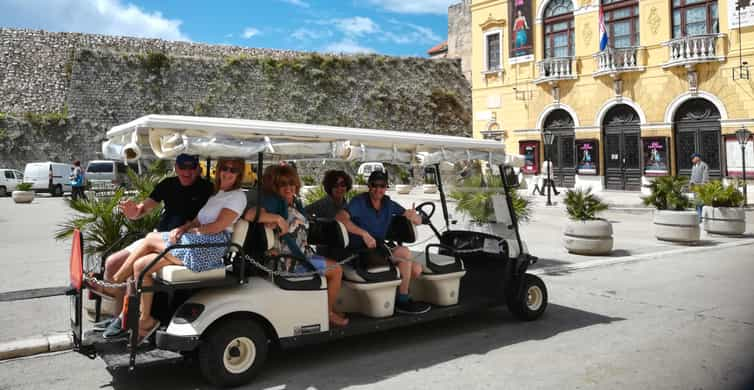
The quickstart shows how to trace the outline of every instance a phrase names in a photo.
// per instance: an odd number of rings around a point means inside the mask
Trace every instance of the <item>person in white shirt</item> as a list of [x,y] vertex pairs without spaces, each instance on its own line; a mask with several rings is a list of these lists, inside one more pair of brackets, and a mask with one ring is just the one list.
[[[131,276],[138,277],[149,264],[163,251],[172,244],[194,244],[225,243],[229,242],[233,224],[239,219],[246,205],[246,197],[240,189],[244,164],[243,159],[219,159],[215,181],[215,193],[198,213],[196,218],[168,232],[157,232],[148,234],[141,245],[132,252],[114,277],[116,283],[123,282]],[[150,286],[153,282],[151,274],[168,265],[183,265],[195,272],[200,272],[223,267],[223,256],[227,247],[216,247],[184,248],[173,249],[144,275],[143,286]],[[141,298],[141,315],[139,321],[139,337],[144,340],[160,327],[159,321],[151,317],[152,293],[142,293]]]

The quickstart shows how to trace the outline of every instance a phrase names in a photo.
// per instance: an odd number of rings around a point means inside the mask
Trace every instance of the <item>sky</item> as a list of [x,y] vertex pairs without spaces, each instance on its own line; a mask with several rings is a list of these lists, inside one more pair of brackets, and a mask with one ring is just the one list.
[[376,53],[388,55],[427,57],[426,50],[447,39],[447,7],[461,0],[190,0],[0,0],[0,27],[27,28],[58,32],[78,32],[130,36],[265,48],[338,53]]

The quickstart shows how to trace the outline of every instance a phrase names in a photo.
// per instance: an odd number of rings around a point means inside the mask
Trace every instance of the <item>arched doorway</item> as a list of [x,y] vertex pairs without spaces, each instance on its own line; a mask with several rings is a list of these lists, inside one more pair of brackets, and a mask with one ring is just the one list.
[[692,167],[690,156],[694,153],[700,153],[703,159],[708,165],[710,177],[721,177],[721,134],[720,113],[713,103],[705,99],[695,98],[687,101],[678,108],[674,117],[675,153],[677,176],[690,176]]
[[547,146],[547,159],[553,162],[553,180],[557,186],[572,188],[575,183],[576,162],[575,141],[574,120],[568,112],[562,109],[556,109],[549,113],[544,122],[543,130],[549,130],[555,135],[553,144]]
[[640,161],[641,152],[640,121],[638,113],[628,105],[622,104],[613,107],[607,112],[602,123],[605,167],[605,188],[613,190],[637,191],[641,190],[641,168]]

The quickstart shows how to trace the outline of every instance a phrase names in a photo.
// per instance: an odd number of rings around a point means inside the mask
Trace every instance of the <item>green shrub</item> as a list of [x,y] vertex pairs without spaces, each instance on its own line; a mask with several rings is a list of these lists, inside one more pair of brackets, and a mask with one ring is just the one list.
[[424,183],[427,184],[436,184],[435,174],[433,173],[431,174],[427,174],[425,177]]
[[693,190],[698,200],[706,206],[719,207],[739,207],[743,205],[744,201],[744,197],[741,191],[738,190],[736,185],[731,185],[725,186],[720,180],[715,180],[704,184],[694,186]]
[[301,177],[301,181],[302,181],[304,185],[309,186],[313,186],[317,184],[316,181],[316,180],[313,176],[309,175],[306,175]]
[[666,176],[658,177],[649,185],[650,195],[642,198],[644,205],[653,206],[660,210],[673,210],[680,211],[692,207],[692,203],[686,194],[683,192],[688,183],[688,178],[684,177]]
[[584,221],[597,219],[596,214],[608,209],[608,205],[592,193],[590,188],[586,190],[568,190],[564,201],[567,213],[571,219]]
[[303,201],[304,205],[309,205],[327,196],[326,192],[324,190],[323,186],[320,185],[307,191],[303,196]]
[[[474,191],[464,190],[455,190],[450,193],[449,197],[457,201],[456,210],[470,217],[474,222],[481,223],[491,222],[494,218],[494,211],[491,199],[492,195],[501,193],[500,188],[502,185],[500,178],[494,176],[486,178],[485,182],[487,189],[481,185],[482,181],[481,176],[476,175],[467,178],[463,180],[463,187],[477,187],[480,189]],[[507,194],[511,199],[513,207],[513,211],[518,219],[524,221],[528,220],[531,215],[531,206],[530,201],[523,197],[514,189],[510,189]]]
[[401,167],[397,172],[400,183],[405,185],[410,184],[410,177],[409,173],[406,169]]
[[365,179],[363,175],[355,175],[354,180],[354,184],[361,185],[366,185],[367,183],[366,177]]
[[16,190],[21,191],[29,191],[32,189],[33,183],[23,182],[21,183],[20,183],[16,186]]

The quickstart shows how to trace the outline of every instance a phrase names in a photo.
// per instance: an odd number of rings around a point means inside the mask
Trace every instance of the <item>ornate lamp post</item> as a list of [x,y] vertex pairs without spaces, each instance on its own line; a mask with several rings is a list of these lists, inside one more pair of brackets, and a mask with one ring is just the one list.
[[548,129],[543,132],[544,146],[544,152],[546,164],[547,183],[545,185],[547,188],[547,206],[552,206],[551,197],[551,186],[552,188],[551,177],[552,163],[549,158],[548,149],[552,144],[554,140],[554,133]]
[[741,148],[742,158],[742,168],[743,188],[744,198],[745,200],[744,205],[748,205],[747,190],[746,174],[745,151],[746,145],[751,135],[751,132],[747,130],[745,126],[743,126],[738,130],[736,132],[736,137],[739,144]]

